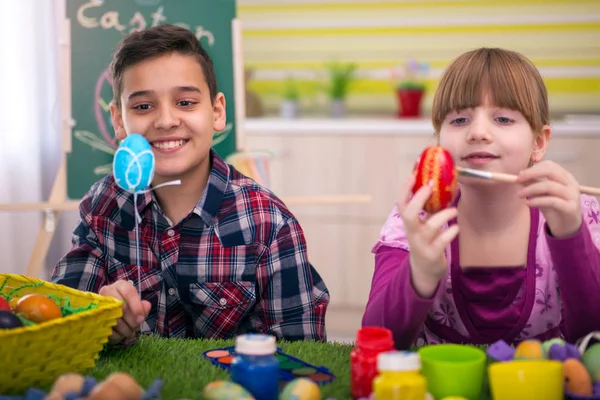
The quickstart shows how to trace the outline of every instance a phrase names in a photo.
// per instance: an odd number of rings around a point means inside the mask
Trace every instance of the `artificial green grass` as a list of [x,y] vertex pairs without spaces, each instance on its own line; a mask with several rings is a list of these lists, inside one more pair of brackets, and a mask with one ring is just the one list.
[[[100,355],[95,368],[87,373],[100,381],[110,374],[117,371],[126,372],[133,376],[142,387],[147,388],[157,377],[164,381],[162,400],[191,399],[202,399],[202,390],[210,382],[217,380],[229,380],[230,376],[225,370],[215,366],[202,356],[205,351],[234,345],[234,340],[186,339],[167,339],[154,336],[143,336],[130,348],[106,349]],[[334,382],[321,386],[322,398],[330,397],[339,400],[350,400],[350,354],[352,346],[333,343],[322,343],[310,341],[299,341],[297,342],[277,342],[283,352],[317,366],[326,366],[336,377]]]

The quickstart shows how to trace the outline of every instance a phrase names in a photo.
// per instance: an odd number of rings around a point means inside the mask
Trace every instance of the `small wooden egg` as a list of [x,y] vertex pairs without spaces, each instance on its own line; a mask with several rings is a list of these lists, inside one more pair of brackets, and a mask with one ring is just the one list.
[[4,310],[9,311],[11,310],[9,302],[4,298],[5,297],[0,296],[0,310]]
[[10,301],[9,303],[10,309],[14,311],[18,302],[20,299],[20,297],[13,297]]
[[39,294],[29,294],[20,298],[15,308],[15,312],[21,315],[28,320],[37,323],[41,323],[62,317],[62,312],[60,308],[53,300],[46,296]]
[[80,393],[82,389],[85,378],[81,375],[76,373],[67,373],[62,375],[56,380],[51,389],[50,395],[58,395],[62,397],[69,393]]
[[9,311],[4,310],[0,310],[0,329],[11,329],[21,327],[23,326],[23,322],[13,313]]
[[104,383],[111,383],[117,386],[121,389],[122,393],[126,395],[128,399],[135,400],[139,399],[144,395],[144,391],[139,385],[135,379],[126,373],[121,372],[117,372],[109,375],[104,381]]
[[297,378],[288,383],[280,395],[279,400],[321,400],[321,393],[319,388],[317,384],[310,380],[306,378]]
[[588,347],[585,351],[581,357],[581,361],[586,368],[590,376],[598,376],[600,373],[600,343],[595,343]]
[[233,382],[220,380],[222,381],[215,381],[210,383],[205,386],[202,393],[205,400],[255,400],[253,396],[245,389],[241,386]]
[[563,362],[563,372],[567,391],[573,394],[582,395],[592,395],[593,392],[592,381],[590,376],[584,365],[577,359],[570,358]]
[[544,359],[544,354],[542,344],[539,340],[525,340],[517,345],[514,356],[515,359]]
[[425,149],[421,155],[414,169],[416,180],[412,189],[413,195],[423,186],[429,185],[430,180],[433,184],[432,193],[425,205],[424,210],[429,213],[437,212],[451,205],[456,195],[458,187],[458,175],[454,165],[453,159],[449,152],[440,146],[432,146]]
[[[113,382],[108,382],[104,381],[95,386],[92,390],[86,400],[128,400],[132,399],[121,389],[121,387]],[[139,396],[138,398],[135,400],[139,400]]]

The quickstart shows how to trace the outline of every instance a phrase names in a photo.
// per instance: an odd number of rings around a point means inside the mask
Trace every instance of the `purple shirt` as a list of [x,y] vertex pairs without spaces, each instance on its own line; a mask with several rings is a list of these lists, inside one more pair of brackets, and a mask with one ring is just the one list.
[[383,326],[392,330],[397,348],[407,348],[414,344],[419,345],[450,342],[459,343],[488,344],[502,339],[511,344],[529,338],[544,340],[554,337],[563,337],[572,343],[592,331],[600,329],[600,269],[600,225],[598,201],[594,197],[581,196],[583,223],[579,231],[569,238],[555,239],[549,235],[543,215],[536,209],[531,209],[531,226],[526,267],[481,267],[461,269],[459,255],[459,238],[455,239],[446,251],[448,270],[432,298],[423,298],[416,293],[411,283],[408,245],[402,223],[396,208],[391,213],[373,250],[375,254],[375,268],[370,296],[363,319],[363,326]]

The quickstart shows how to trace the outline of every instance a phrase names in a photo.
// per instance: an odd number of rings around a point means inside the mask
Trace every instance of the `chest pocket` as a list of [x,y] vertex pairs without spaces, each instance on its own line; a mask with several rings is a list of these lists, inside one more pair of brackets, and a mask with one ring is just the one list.
[[217,338],[227,338],[235,336],[238,328],[251,311],[256,303],[256,283],[248,281],[239,281],[235,282],[207,282],[190,284],[190,296],[191,310],[194,322],[194,332],[196,337]]

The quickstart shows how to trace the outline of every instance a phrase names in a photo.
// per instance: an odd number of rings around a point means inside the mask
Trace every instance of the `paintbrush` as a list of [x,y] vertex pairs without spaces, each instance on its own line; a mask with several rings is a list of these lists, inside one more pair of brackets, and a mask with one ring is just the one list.
[[[511,183],[515,183],[517,180],[517,176],[515,175],[503,173],[484,171],[460,167],[455,167],[457,171],[461,176],[478,178],[491,180],[500,182]],[[581,193],[598,196],[600,196],[600,188],[596,188],[587,186],[580,186],[579,188]]]

